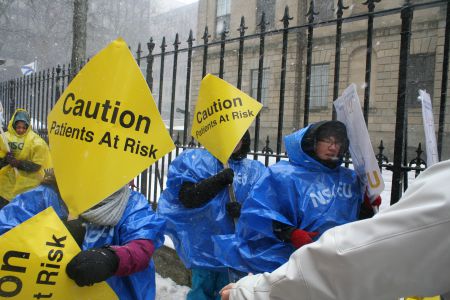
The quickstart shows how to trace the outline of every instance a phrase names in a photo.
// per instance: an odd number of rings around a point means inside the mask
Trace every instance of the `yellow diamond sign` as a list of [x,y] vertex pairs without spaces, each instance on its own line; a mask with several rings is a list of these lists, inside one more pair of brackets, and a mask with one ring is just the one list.
[[209,151],[224,164],[226,164],[235,147],[238,143],[255,118],[263,105],[235,87],[223,80],[211,74],[207,74],[203,79],[200,86],[199,94],[195,110],[191,134],[195,138]]
[[106,282],[102,282],[89,287],[78,287],[75,282],[68,277],[65,272],[66,266],[70,261],[80,250],[77,244],[51,206],[45,210],[0,236],[0,255],[3,263],[0,269],[0,296],[9,299],[65,299],[69,300],[82,299],[102,300],[107,299],[118,299],[118,297]]
[[50,149],[56,177],[61,194],[72,215],[80,214],[114,192],[175,147],[166,129],[147,84],[126,43],[120,37],[102,50],[88,62],[67,87],[48,116],[48,128]]

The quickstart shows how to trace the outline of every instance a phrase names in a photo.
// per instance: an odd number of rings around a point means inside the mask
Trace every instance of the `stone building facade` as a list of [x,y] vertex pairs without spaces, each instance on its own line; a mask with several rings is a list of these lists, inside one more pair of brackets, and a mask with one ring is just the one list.
[[[283,27],[281,20],[287,5],[290,17],[288,38],[283,135],[303,126],[304,114],[307,50],[307,17],[310,1],[278,0],[252,0],[244,1],[222,0],[199,0],[197,40],[200,45],[207,25],[210,36],[209,41],[214,43],[208,47],[207,73],[218,74],[220,59],[220,35],[223,28],[229,29],[225,51],[223,79],[236,86],[238,65],[239,29],[241,16],[245,16],[246,35],[255,35],[245,39],[241,90],[256,98],[256,87],[260,57],[260,15],[264,10],[269,34],[265,35],[261,100],[264,106],[260,114],[261,125],[260,144],[262,149],[267,135],[271,141],[276,141],[280,93],[282,38],[280,31]],[[408,63],[407,90],[407,133],[409,157],[415,155],[414,151],[421,142],[423,150],[425,142],[421,106],[417,99],[418,89],[424,89],[431,94],[433,106],[436,132],[438,127],[441,96],[442,67],[445,37],[446,15],[445,1],[440,5],[430,7],[425,5],[428,1],[410,1],[414,7]],[[400,58],[401,21],[400,8],[405,2],[400,0],[382,1],[375,3],[373,28],[368,127],[374,148],[383,141],[386,155],[392,160],[395,130]],[[314,27],[310,91],[309,122],[331,118],[333,93],[336,44],[336,23],[330,20],[336,19],[337,0],[315,0],[315,22],[320,23]],[[364,98],[368,27],[367,6],[356,0],[342,1],[348,8],[344,9],[340,55],[339,82],[339,94],[351,83],[356,83],[362,107]],[[450,104],[447,98],[443,143],[442,159],[450,158],[450,120],[449,116]],[[192,82],[200,82],[202,73],[203,53],[200,47],[194,54]],[[193,85],[191,111],[194,110],[199,85]]]

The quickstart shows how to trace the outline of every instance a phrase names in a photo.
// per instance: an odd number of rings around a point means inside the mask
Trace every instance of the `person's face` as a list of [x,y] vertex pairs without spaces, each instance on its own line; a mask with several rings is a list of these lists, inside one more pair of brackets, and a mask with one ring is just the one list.
[[340,150],[342,146],[342,142],[338,142],[333,136],[326,138],[318,140],[316,146],[316,154],[318,158],[324,161],[328,161],[335,160],[339,157]]
[[21,121],[17,121],[15,124],[15,130],[17,134],[21,135],[25,133],[27,129],[26,124],[25,122]]

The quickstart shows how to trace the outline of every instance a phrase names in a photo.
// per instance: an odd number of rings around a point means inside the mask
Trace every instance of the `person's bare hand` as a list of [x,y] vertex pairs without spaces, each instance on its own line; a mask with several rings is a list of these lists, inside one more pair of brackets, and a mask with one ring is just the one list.
[[221,295],[221,299],[224,300],[229,300],[230,292],[230,291],[234,286],[235,284],[233,283],[231,283],[221,289],[220,293]]

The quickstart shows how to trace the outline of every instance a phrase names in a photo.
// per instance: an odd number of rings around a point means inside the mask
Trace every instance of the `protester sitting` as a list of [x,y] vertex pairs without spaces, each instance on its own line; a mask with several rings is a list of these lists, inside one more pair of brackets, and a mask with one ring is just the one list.
[[[234,233],[234,220],[239,218],[241,205],[253,185],[258,179],[265,168],[260,162],[245,158],[250,149],[250,135],[247,131],[235,149],[228,162],[230,167],[224,168],[223,164],[206,150],[202,149],[185,150],[171,163],[168,174],[167,187],[163,192],[158,203],[158,213],[167,219],[166,233],[170,236],[173,241],[178,254],[186,267],[192,270],[192,287],[186,298],[191,300],[213,299],[220,298],[219,292],[221,288],[229,282],[227,269],[214,257],[214,245],[211,238],[215,235]],[[231,183],[234,190],[237,202],[231,202],[228,188]]]
[[342,166],[343,157],[349,146],[349,142],[345,125],[338,121],[323,121],[309,126],[285,137],[285,145],[289,161],[281,161],[269,167],[255,185],[244,205],[234,240],[215,240],[217,249],[229,255],[220,258],[223,263],[244,272],[259,273],[272,271],[287,261],[290,255],[297,249],[313,241],[330,228],[357,220],[363,200],[363,189],[355,172]]
[[68,210],[59,193],[54,176],[47,175],[43,184],[27,192],[20,194],[0,211],[0,234],[2,234],[51,206],[64,222],[82,249],[68,264],[66,268],[66,274],[80,286],[89,286],[99,282],[106,281],[116,293],[120,299],[150,300],[155,298],[155,271],[152,256],[155,250],[162,245],[164,238],[162,233],[166,222],[157,216],[151,209],[145,196],[135,191],[130,190],[127,184],[92,208],[81,214],[80,218],[75,220],[68,220]]
[[[34,132],[30,123],[30,117],[27,111],[21,109],[17,109],[8,125],[8,130],[4,135],[4,139],[0,139],[0,208],[7,204],[16,195],[39,185],[44,175],[44,169],[50,167],[50,158],[49,149],[45,141]],[[6,140],[8,145],[4,144]]]

